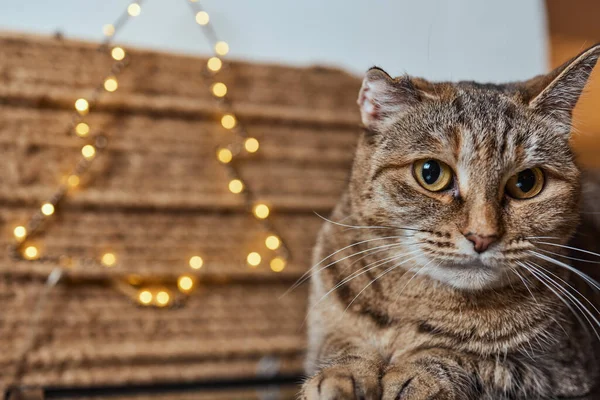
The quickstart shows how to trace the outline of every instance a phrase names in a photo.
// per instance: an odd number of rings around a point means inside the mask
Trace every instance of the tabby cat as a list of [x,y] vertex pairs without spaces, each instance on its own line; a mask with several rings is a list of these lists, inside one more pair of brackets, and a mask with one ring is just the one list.
[[531,399],[582,396],[593,390],[598,370],[596,355],[600,315],[591,300],[598,283],[580,271],[600,261],[600,257],[575,248],[574,237],[594,244],[598,241],[582,232],[581,214],[585,225],[594,225],[593,215],[581,210],[585,203],[598,208],[598,203],[584,195],[585,181],[570,146],[572,112],[600,55],[598,44],[548,74],[523,82],[496,85],[471,82],[437,83],[407,76],[392,78],[379,67],[368,70],[357,98],[364,129],[359,141],[349,185],[318,238],[311,276],[307,378],[299,396],[304,399]]

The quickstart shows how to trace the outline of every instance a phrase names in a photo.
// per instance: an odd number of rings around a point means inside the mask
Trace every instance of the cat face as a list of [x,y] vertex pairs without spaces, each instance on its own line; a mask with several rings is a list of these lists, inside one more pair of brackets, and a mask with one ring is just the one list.
[[600,51],[597,47],[592,53],[585,53],[551,74],[520,84],[498,85],[479,85],[474,83],[436,84],[406,77],[391,79],[383,70],[373,69],[366,76],[359,99],[365,133],[359,145],[350,188],[353,206],[367,225],[397,227],[404,244],[402,251],[418,251],[412,269],[459,288],[476,289],[502,285],[518,277],[514,270],[529,258],[533,246],[530,240],[547,237],[557,238],[564,244],[578,225],[579,174],[569,143],[570,119],[572,110]]

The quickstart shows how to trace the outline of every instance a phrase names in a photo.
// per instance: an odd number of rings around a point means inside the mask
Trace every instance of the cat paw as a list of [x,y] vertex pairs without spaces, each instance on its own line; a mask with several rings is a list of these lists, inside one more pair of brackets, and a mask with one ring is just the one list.
[[381,390],[379,380],[379,371],[370,364],[365,364],[360,363],[335,365],[323,369],[304,384],[302,388],[300,399],[305,400],[377,400],[381,399]]
[[461,400],[471,397],[463,397],[463,394],[447,376],[443,376],[425,368],[421,368],[409,364],[402,366],[394,366],[387,370],[382,378],[383,400]]

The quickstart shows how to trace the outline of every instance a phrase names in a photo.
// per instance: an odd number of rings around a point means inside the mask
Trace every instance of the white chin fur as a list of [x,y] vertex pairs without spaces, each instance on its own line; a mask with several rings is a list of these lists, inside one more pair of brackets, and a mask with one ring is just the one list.
[[434,279],[458,289],[469,290],[480,290],[504,285],[503,284],[503,274],[501,268],[493,268],[481,266],[475,266],[471,267],[463,266],[445,266],[425,266],[419,274],[427,275]]

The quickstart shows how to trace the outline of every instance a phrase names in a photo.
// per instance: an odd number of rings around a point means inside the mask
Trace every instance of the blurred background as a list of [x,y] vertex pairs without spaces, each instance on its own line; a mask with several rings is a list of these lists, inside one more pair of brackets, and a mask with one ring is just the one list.
[[[496,82],[526,79],[556,66],[600,40],[600,4],[593,0],[501,1],[456,0],[396,1],[302,1],[130,0],[26,2],[0,0],[0,149],[5,167],[0,170],[0,244],[9,250],[0,255],[0,294],[4,310],[0,317],[0,391],[11,399],[77,398],[264,399],[293,398],[302,375],[307,284],[285,294],[310,266],[310,253],[322,220],[314,214],[328,215],[345,186],[359,129],[355,102],[362,72],[376,64],[394,75],[406,73],[434,80],[472,80]],[[575,145],[583,165],[600,166],[600,81],[597,70],[575,113]]]

